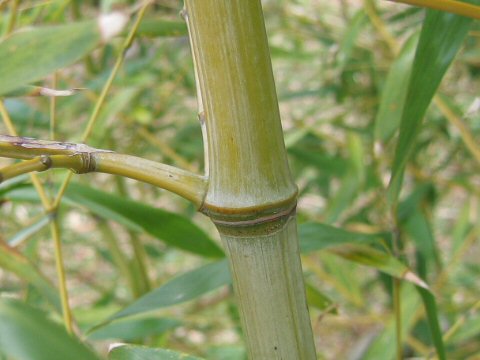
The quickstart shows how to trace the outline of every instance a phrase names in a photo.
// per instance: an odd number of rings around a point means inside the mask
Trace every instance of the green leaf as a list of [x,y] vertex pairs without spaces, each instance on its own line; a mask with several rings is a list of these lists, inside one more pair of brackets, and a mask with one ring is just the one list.
[[0,348],[4,354],[13,358],[24,360],[50,360],[54,359],[87,360],[100,359],[91,350],[74,338],[67,334],[63,327],[58,324],[53,322],[41,311],[15,300],[7,299],[0,300]]
[[423,288],[428,289],[428,285],[410,270],[407,266],[390,254],[384,252],[365,245],[359,245],[349,244],[330,249],[329,251],[337,255],[354,262],[374,268],[399,279],[408,281]]
[[150,317],[151,318],[133,319],[129,319],[121,321],[113,322],[102,328],[89,334],[88,338],[92,340],[119,339],[123,341],[132,341],[138,339],[143,339],[152,336],[159,335],[167,331],[174,329],[183,323],[178,320],[174,319]]
[[176,21],[166,20],[163,18],[159,17],[157,18],[147,18],[142,21],[139,26],[137,33],[139,36],[156,37],[171,37],[188,36],[188,30],[185,21]]
[[383,251],[378,250],[365,244],[379,243],[388,234],[366,234],[350,232],[324,224],[316,223],[308,223],[299,226],[300,246],[301,252],[310,252],[327,248],[333,253],[346,259],[360,264],[369,266],[392,276],[409,281],[417,285],[427,288],[429,287],[405,265],[393,256]]
[[401,119],[399,138],[395,154],[388,194],[388,199],[391,204],[395,203],[401,188],[405,166],[412,151],[415,139],[420,130],[423,118],[432,99],[444,75],[458,51],[467,33],[471,23],[471,19],[447,13],[431,10],[427,10],[413,64],[406,98]]
[[462,325],[457,332],[456,331],[448,341],[449,344],[454,343],[464,343],[469,340],[473,338],[478,338],[480,335],[480,316],[475,311],[471,311],[468,318],[464,321]]
[[369,234],[357,233],[348,231],[328,225],[320,223],[306,223],[299,226],[300,247],[302,252],[305,253],[323,249],[344,244],[353,243],[364,243],[362,244],[379,243],[386,234]]
[[312,285],[308,283],[305,284],[307,301],[309,305],[314,307],[322,311],[328,310],[329,313],[337,314],[337,308],[333,307],[334,303],[330,298],[321,292]]
[[[64,201],[70,204],[83,206],[95,214],[103,218],[115,221],[134,231],[145,232],[169,245],[188,251],[201,256],[218,258],[224,257],[224,253],[206,233],[188,219],[180,215],[156,208],[131,200],[75,183],[72,183],[66,193]],[[5,198],[14,201],[39,201],[38,195],[30,185],[24,188],[10,190]]]
[[42,229],[51,222],[51,216],[45,215],[38,221],[24,228],[17,233],[6,242],[11,246],[15,247],[22,243]]
[[212,347],[207,350],[206,359],[213,360],[226,360],[224,359],[233,360],[247,360],[246,351],[244,347],[231,345],[225,345],[223,346],[216,346]]
[[95,332],[99,328],[114,320],[153,311],[195,299],[204,294],[220,287],[231,283],[230,273],[226,259],[218,262],[212,263],[185,273],[173,279],[156,289],[152,290],[109,318],[102,324],[94,328]]
[[364,10],[360,8],[355,14],[350,22],[346,32],[341,39],[338,52],[337,59],[337,66],[342,72],[344,68],[350,60],[358,37],[362,32],[362,28],[368,23],[367,21],[368,19]]
[[94,21],[88,21],[63,25],[43,27],[37,27],[19,31],[0,42],[0,85],[0,95],[10,92],[21,86],[41,79],[58,69],[71,65],[93,50],[101,42],[100,29]]
[[181,353],[170,350],[149,348],[144,346],[125,345],[117,347],[110,351],[108,358],[110,360],[203,360],[200,358]]
[[398,56],[392,64],[388,73],[381,95],[379,108],[376,116],[374,132],[375,136],[375,140],[384,143],[390,139],[399,126],[406,97],[408,84],[409,82],[411,69],[415,53],[416,46],[418,42],[418,34],[416,33],[407,40]]
[[156,208],[131,200],[120,197],[114,194],[108,193],[85,186],[73,183],[70,186],[66,194],[66,199],[72,203],[86,207],[92,212],[100,217],[116,221],[124,225],[131,230],[146,232],[154,237],[163,241],[169,245],[206,257],[223,257],[224,255],[222,251],[201,229],[188,219],[180,215]]
[[417,289],[421,297],[427,316],[430,332],[432,336],[435,347],[439,360],[445,360],[447,359],[445,351],[445,347],[443,341],[443,337],[438,317],[438,313],[436,301],[434,295],[430,292],[423,288],[417,286]]
[[60,302],[57,291],[53,286],[37,269],[28,259],[19,252],[2,242],[0,242],[0,268],[13,273],[37,289],[42,296],[60,313],[61,309]]
[[428,263],[433,261],[438,265],[440,265],[440,259],[434,236],[433,231],[424,211],[419,208],[412,212],[410,217],[407,220],[404,226],[407,232],[414,241],[416,246]]
[[[359,354],[359,359],[366,360],[395,360],[396,336],[396,329],[398,324],[396,323],[394,314],[390,318],[385,320],[386,327],[372,343],[364,354]],[[404,340],[409,332],[410,332],[416,321],[416,313],[421,305],[418,297],[412,286],[402,286],[400,294],[401,312],[401,331],[402,337]]]

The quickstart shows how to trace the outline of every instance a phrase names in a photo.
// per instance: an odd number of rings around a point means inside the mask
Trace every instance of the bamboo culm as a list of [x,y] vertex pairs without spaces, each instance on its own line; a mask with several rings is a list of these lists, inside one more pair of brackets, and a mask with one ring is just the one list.
[[208,215],[217,226],[228,256],[248,352],[249,359],[298,359],[305,360],[316,359],[313,337],[306,301],[298,244],[295,213],[297,189],[291,178],[287,160],[261,5],[260,0],[186,0],[184,14],[189,30],[199,91],[199,116],[206,124],[205,143],[209,169],[207,193],[201,211]]

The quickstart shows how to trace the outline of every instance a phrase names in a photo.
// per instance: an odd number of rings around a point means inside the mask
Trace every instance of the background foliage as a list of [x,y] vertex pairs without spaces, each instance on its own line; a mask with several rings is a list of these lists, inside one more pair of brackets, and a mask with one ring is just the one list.
[[[474,359],[480,357],[479,268],[479,203],[480,125],[478,85],[480,54],[478,50],[479,25],[467,19],[430,11],[419,36],[426,11],[412,7],[376,1],[325,1],[279,0],[263,2],[290,164],[300,191],[298,211],[307,295],[320,359],[395,359],[396,328],[401,330],[404,357],[433,357],[435,349],[453,359]],[[209,359],[242,359],[245,355],[227,267],[214,227],[186,201],[151,186],[107,175],[77,175],[65,195],[59,212],[70,301],[77,334],[91,349],[63,334],[52,242],[46,215],[27,176],[0,184],[0,354],[26,359],[24,338],[32,338],[31,350],[52,342],[83,351],[106,355],[110,343],[118,342],[173,349]],[[0,66],[1,94],[20,135],[46,139],[50,137],[51,99],[32,95],[27,83],[63,89],[82,89],[71,96],[56,98],[56,140],[78,142],[103,86],[114,65],[127,31],[104,44],[90,22],[102,11],[133,9],[134,1],[49,1],[17,1],[0,1],[0,28],[5,35],[11,27],[36,30],[12,34],[0,44]],[[195,83],[186,29],[178,14],[183,4],[173,0],[162,0],[150,5],[109,93],[87,143],[201,172],[203,167],[203,144],[196,114]],[[111,359],[130,359],[135,352],[149,358],[176,358],[173,352],[128,346],[111,351]],[[39,175],[50,197],[54,197],[65,174],[60,170]],[[47,326],[52,329],[44,342],[33,340]],[[25,337],[6,337],[16,323]],[[414,274],[429,285],[429,291],[411,284],[423,284]],[[22,323],[34,324],[26,334]],[[13,162],[0,158],[3,167]],[[59,80],[52,86],[55,69]],[[8,130],[0,124],[0,134]]]

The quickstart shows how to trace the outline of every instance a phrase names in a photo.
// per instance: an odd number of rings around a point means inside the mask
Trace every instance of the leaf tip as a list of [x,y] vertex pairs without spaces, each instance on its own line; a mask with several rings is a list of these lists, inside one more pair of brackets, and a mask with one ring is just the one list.
[[122,347],[126,345],[125,343],[117,342],[115,343],[113,343],[109,344],[108,350],[108,354],[109,353],[115,349],[119,347]]
[[416,274],[409,270],[404,274],[403,279],[404,279],[415,284],[416,285],[421,287],[429,291],[430,291],[428,284],[419,277]]

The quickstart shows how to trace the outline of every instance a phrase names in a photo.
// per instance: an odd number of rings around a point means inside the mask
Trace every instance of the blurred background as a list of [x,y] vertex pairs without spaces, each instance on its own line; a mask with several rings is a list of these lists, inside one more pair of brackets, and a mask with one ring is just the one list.
[[[419,265],[425,266],[426,279],[437,299],[438,315],[444,335],[455,323],[458,327],[445,341],[451,359],[480,359],[480,314],[478,308],[480,282],[479,213],[480,178],[479,163],[465,139],[472,138],[476,149],[480,133],[479,92],[480,58],[479,43],[480,25],[474,23],[455,61],[447,73],[426,116],[407,169],[399,205],[399,222],[394,223],[384,201],[393,161],[401,112],[395,101],[406,82],[424,12],[421,8],[381,1],[264,0],[264,12],[290,166],[299,189],[298,217],[302,236],[310,236],[308,224],[321,223],[357,233],[374,234],[391,231],[401,233],[402,245],[398,254],[416,273]],[[149,185],[104,174],[75,175],[75,187],[83,196],[67,195],[59,211],[71,308],[79,329],[87,329],[174,277],[212,261],[162,241],[167,235],[141,230],[107,207],[102,207],[87,197],[91,188],[158,209],[179,214],[219,245],[219,238],[211,222],[184,199]],[[196,113],[195,81],[187,33],[179,13],[184,3],[179,1],[159,0],[150,6],[102,108],[87,144],[170,164],[198,173],[203,173],[203,143]],[[391,292],[392,280],[373,266],[363,266],[322,249],[302,256],[314,333],[319,359],[386,359],[394,357],[394,318]],[[237,312],[230,287],[223,287],[186,303],[175,305],[94,333],[87,339],[101,354],[113,340],[170,348],[212,359],[241,359],[245,358]],[[53,244],[45,216],[27,176],[0,185],[0,241],[9,243],[55,284],[56,280]],[[72,96],[56,98],[56,140],[78,142],[116,58],[126,32],[57,73],[57,89],[83,88]],[[63,24],[97,17],[101,12],[126,11],[136,6],[135,1],[20,1],[16,29]],[[50,98],[44,97],[10,96],[3,101],[21,135],[45,139],[49,138]],[[432,342],[419,296],[411,290],[403,299],[404,350],[406,358],[426,358],[432,354]],[[21,297],[43,308],[45,300],[13,272],[0,269],[0,297]],[[58,169],[40,174],[48,195],[53,197],[67,172]],[[1,1],[0,29],[5,32],[11,14],[9,1]],[[127,275],[117,264],[118,251],[127,259],[134,274]],[[37,84],[52,88],[52,75]],[[420,262],[418,248],[429,256]],[[12,160],[0,159],[0,166],[11,164]],[[0,134],[8,130],[0,123]],[[455,125],[459,118],[465,128]],[[404,62],[395,62],[402,53]]]

